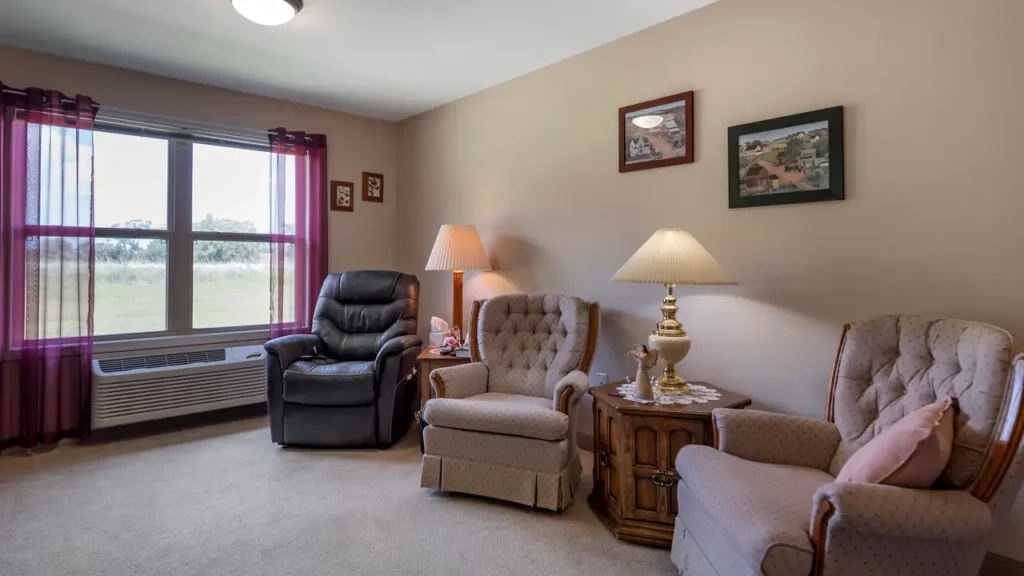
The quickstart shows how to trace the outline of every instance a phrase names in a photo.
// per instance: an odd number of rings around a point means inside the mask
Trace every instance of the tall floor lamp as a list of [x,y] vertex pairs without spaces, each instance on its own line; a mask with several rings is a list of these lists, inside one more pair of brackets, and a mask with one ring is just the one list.
[[462,324],[463,305],[462,300],[462,290],[463,270],[490,270],[489,260],[474,225],[445,224],[441,226],[425,268],[429,271],[441,270],[453,272],[453,301],[452,328],[458,327],[464,338],[466,333]]

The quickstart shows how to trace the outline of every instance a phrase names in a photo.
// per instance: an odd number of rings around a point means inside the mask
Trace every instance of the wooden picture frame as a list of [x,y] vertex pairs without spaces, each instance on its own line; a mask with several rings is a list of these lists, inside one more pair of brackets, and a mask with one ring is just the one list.
[[343,181],[332,181],[330,183],[330,209],[334,211],[354,212],[354,202],[355,188],[354,183]]
[[730,127],[728,131],[729,159],[729,208],[739,208],[841,200],[845,198],[844,179],[843,106],[839,106]]
[[383,203],[384,199],[384,175],[376,173],[362,172],[362,201]]
[[694,121],[694,91],[688,91],[620,108],[618,112],[619,132],[619,173],[690,163],[694,161],[695,138]]

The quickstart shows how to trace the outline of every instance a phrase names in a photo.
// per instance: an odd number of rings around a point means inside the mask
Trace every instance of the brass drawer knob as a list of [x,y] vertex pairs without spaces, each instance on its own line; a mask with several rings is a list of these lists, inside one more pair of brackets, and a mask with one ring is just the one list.
[[603,452],[598,455],[599,464],[604,467],[609,466],[610,460],[608,454]]

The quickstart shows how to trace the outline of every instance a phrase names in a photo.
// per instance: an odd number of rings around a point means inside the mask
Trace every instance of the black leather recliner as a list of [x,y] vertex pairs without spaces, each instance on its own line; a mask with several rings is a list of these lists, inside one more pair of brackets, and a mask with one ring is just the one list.
[[268,401],[272,440],[278,444],[335,447],[388,447],[400,438],[410,424],[416,388],[410,377],[423,342],[417,335],[419,281],[415,276],[391,271],[354,271],[328,275],[323,285],[314,313],[311,334],[290,335],[272,340],[265,345],[267,356]]

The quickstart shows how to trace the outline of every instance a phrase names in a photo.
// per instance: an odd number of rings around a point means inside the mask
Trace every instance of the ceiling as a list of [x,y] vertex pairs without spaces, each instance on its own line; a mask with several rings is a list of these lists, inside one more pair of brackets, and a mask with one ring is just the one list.
[[716,0],[305,0],[305,8],[288,24],[270,29],[248,22],[234,11],[229,0],[0,0],[0,43],[388,120],[403,119],[532,71],[700,7]]

